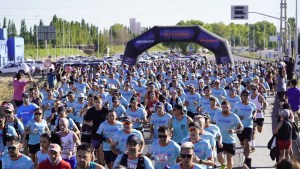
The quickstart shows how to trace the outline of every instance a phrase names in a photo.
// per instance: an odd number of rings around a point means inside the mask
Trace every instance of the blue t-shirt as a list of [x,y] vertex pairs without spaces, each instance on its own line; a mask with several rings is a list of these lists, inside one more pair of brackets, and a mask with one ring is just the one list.
[[85,101],[84,100],[81,104],[79,101],[75,101],[74,105],[73,103],[74,108],[73,113],[73,120],[76,122],[82,123],[83,121],[83,116],[80,115],[80,111],[84,108],[87,102]]
[[86,85],[88,84],[84,82],[82,83],[75,83],[75,85],[74,85],[76,88],[76,92],[77,94],[82,93],[85,95],[87,90],[88,85]]
[[217,114],[222,112],[222,109],[219,107],[215,108],[217,109],[211,109],[209,106],[209,109],[207,111],[208,115],[209,113],[210,119],[213,123],[215,118],[215,117]]
[[44,133],[46,128],[47,128],[47,122],[44,120],[40,121],[42,122],[37,122],[34,120],[32,120],[27,123],[26,128],[29,128],[31,132],[31,134],[29,134],[29,139],[28,144],[33,145],[39,144],[40,142],[40,136]]
[[182,118],[179,122],[176,117],[173,117],[172,127],[173,129],[172,140],[176,142],[177,143],[181,143],[182,139],[186,137],[187,137],[189,131],[188,130],[188,118],[187,116],[183,116],[183,120]]
[[166,113],[161,117],[156,113],[155,113],[151,115],[150,125],[153,125],[154,131],[153,139],[155,142],[158,138],[158,127],[163,126],[167,126],[169,121],[172,117],[170,114]]
[[215,138],[215,139],[220,136],[221,136],[220,130],[218,126],[214,124],[210,124],[210,126],[209,127],[205,127],[204,130],[208,132],[212,133]]
[[144,141],[143,136],[141,132],[135,129],[133,129],[131,133],[126,133],[122,130],[115,132],[113,139],[113,142],[117,143],[116,149],[122,152],[126,152],[127,148],[126,146],[127,140],[127,139],[130,135],[134,134],[139,138],[137,139]]
[[210,143],[211,147],[215,147],[216,145],[216,140],[213,134],[209,132],[205,132],[203,135],[203,132],[200,136],[201,138],[209,142]]
[[24,105],[24,104],[20,106],[17,110],[17,117],[22,120],[22,121],[25,127],[27,125],[28,121],[33,120],[34,118],[34,110],[39,107],[36,104],[32,103],[31,103],[27,106]]
[[128,101],[130,101],[130,100],[134,93],[132,90],[127,91],[123,90],[120,90],[120,92],[124,98]]
[[138,129],[136,128],[142,127],[142,123],[138,121],[143,119],[146,118],[146,112],[145,110],[141,108],[136,108],[138,109],[134,112],[133,113],[129,107],[126,112],[127,115],[133,118],[133,128]]
[[241,101],[240,103],[236,103],[233,109],[232,108],[232,112],[236,114],[236,115],[240,117],[241,116],[244,118],[241,121],[244,127],[247,128],[253,128],[253,112],[256,111],[256,107],[255,104],[251,103],[250,103],[246,105],[244,105]]
[[[19,120],[17,120],[18,126],[18,130],[16,131],[20,134],[24,134],[24,127],[23,123]],[[5,125],[8,126],[10,126],[14,128],[15,130],[14,125],[14,121],[12,122],[7,122],[7,120]]]
[[[187,93],[186,96],[185,101],[189,102],[188,103],[187,110],[193,112],[195,115],[196,113],[196,111],[199,100],[201,97],[202,96],[198,93],[194,93],[194,94]],[[195,103],[196,101],[196,105]]]
[[[117,120],[115,124],[109,124],[107,120],[103,122],[102,122],[99,127],[96,133],[103,136],[105,138],[110,138],[112,139],[114,135],[117,131],[121,131],[123,128],[123,124]],[[104,140],[103,143],[103,151],[111,151],[110,144],[108,143]]]
[[231,108],[233,108],[236,103],[241,102],[241,100],[240,96],[236,95],[236,96],[232,98],[229,94],[227,97],[226,95],[226,100],[230,102]]
[[[130,169],[136,169],[138,161],[139,158],[133,159],[131,159],[127,158],[127,167],[125,168]],[[144,161],[144,169],[154,169],[154,167],[151,160],[148,157],[144,156],[143,155]],[[123,154],[119,155],[118,156],[114,162],[113,167],[114,168],[115,168],[120,165],[121,160],[123,156]]]
[[[198,142],[193,143],[194,145],[194,152],[195,154],[199,159],[206,160],[211,157],[212,157],[212,153],[211,144],[206,140],[201,138]],[[184,138],[181,142],[182,145],[185,142],[191,142],[189,136],[188,138]]]
[[43,161],[45,161],[48,157],[48,152],[47,152],[43,154],[42,151],[43,150],[41,150],[37,152],[37,162],[38,164],[42,162]]
[[220,103],[221,102],[223,101],[222,97],[226,97],[227,95],[227,94],[224,88],[218,88],[220,89],[213,88],[212,91],[212,95],[216,97]]
[[202,97],[199,99],[198,106],[198,107],[202,107],[203,112],[207,112],[210,106],[210,98],[206,99],[208,98]]
[[180,146],[175,142],[171,140],[170,141],[167,146],[161,146],[159,142],[160,141],[156,141],[151,144],[148,150],[148,153],[153,155],[155,162],[155,168],[158,169],[165,169],[166,165],[171,166],[176,164],[176,160],[180,155]]
[[114,110],[116,113],[118,118],[124,117],[125,116],[126,110],[124,106],[120,104],[119,106],[115,107],[114,108],[112,104],[109,105],[109,110]]
[[[7,153],[7,148],[4,146],[3,141],[3,130],[0,130],[0,160],[2,159],[4,155],[7,155],[8,151]],[[15,128],[11,126],[7,126],[6,135],[9,136],[18,136],[18,135],[15,129],[13,129]]]
[[16,161],[12,161],[9,156],[4,156],[2,159],[2,169],[32,169],[34,168],[32,160],[28,157],[26,155],[22,154],[22,156],[18,159]]
[[229,114],[229,116],[225,116],[221,113],[217,115],[216,114],[215,119],[216,124],[220,129],[222,137],[222,142],[225,143],[229,144],[233,144],[235,143],[235,139],[234,134],[230,134],[228,130],[235,129],[238,124],[242,124],[239,118],[236,114],[232,113]]

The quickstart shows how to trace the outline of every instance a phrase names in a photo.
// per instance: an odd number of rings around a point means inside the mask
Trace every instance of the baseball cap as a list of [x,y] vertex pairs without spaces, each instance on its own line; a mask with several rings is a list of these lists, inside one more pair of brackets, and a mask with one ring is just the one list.
[[139,75],[144,75],[144,73],[142,72],[140,72]]
[[100,74],[98,73],[96,73],[95,76],[100,76]]
[[27,97],[28,98],[29,97],[29,93],[25,92],[26,93],[23,93],[22,97]]
[[78,98],[84,98],[86,96],[82,93],[79,93],[78,96]]
[[237,81],[232,82],[235,84],[236,84],[240,83]]
[[12,103],[7,103],[5,107],[4,105],[4,110],[12,112],[13,110],[14,112],[14,107]]
[[57,144],[50,144],[50,151],[53,150],[51,151],[61,152],[61,147]]
[[213,82],[218,83],[220,83],[220,81],[221,80],[217,79]]
[[188,87],[193,88],[194,88],[194,85],[193,84],[189,84]]
[[130,135],[127,139],[127,143],[132,142],[134,142],[138,144],[140,143],[140,141],[138,137],[135,135],[134,134]]
[[123,120],[124,121],[131,122],[132,123],[133,122],[132,117],[128,116],[125,116]]
[[259,79],[258,76],[256,76],[252,79],[255,80]]
[[210,115],[208,113],[204,113],[203,116],[205,119],[210,119]]
[[199,79],[199,83],[202,83],[200,82],[204,83],[204,80],[203,79]]
[[164,104],[162,102],[158,102],[157,104],[156,102],[156,107],[161,106],[159,107],[164,107]]
[[288,109],[284,109],[280,111],[280,115],[284,116],[285,117],[290,117],[290,111]]
[[195,76],[194,72],[193,74],[192,72],[191,76]]

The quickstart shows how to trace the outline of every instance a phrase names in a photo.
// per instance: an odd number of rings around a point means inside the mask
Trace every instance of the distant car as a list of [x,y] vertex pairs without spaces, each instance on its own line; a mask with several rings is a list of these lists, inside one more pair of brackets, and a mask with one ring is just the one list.
[[[25,61],[25,63],[31,67],[32,67],[36,68],[34,70],[37,72],[39,72],[47,68],[45,67],[44,62],[40,61]],[[51,64],[52,65],[48,68],[56,69],[55,68],[54,64]]]
[[30,67],[25,63],[10,63],[5,66],[0,68],[0,74],[13,73],[18,73],[18,72],[22,73],[26,73],[30,72]]

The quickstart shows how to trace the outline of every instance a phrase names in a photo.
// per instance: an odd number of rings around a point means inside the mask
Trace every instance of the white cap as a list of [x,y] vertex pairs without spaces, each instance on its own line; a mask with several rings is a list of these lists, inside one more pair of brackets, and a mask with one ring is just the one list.
[[79,93],[78,96],[78,98],[85,98],[85,95],[83,93]]
[[284,109],[280,111],[280,114],[285,117],[287,118],[290,117],[290,110],[286,109]]

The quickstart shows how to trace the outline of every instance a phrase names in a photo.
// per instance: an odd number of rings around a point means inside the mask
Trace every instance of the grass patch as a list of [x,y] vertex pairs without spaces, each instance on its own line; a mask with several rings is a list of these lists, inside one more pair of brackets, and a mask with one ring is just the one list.
[[[0,79],[1,88],[0,89],[0,103],[2,103],[4,101],[9,101],[9,102],[13,101],[13,91],[14,93],[12,82],[12,75],[7,75],[9,76],[1,76]],[[36,82],[40,84],[46,80],[47,79],[44,79],[39,76],[38,77],[34,77],[34,82]],[[26,87],[26,91],[27,90],[31,87],[33,83],[31,83]],[[23,80],[27,80],[29,79],[25,76],[23,76],[22,78]]]
[[84,52],[78,49],[74,48],[56,48],[51,48],[47,50],[48,49],[39,49],[38,52],[38,59],[36,56],[37,51],[36,48],[33,48],[25,47],[25,52],[24,50],[25,57],[26,59],[30,58],[31,59],[35,59],[40,60],[46,58],[50,55],[53,57],[58,56],[68,56],[73,55],[88,56]]

